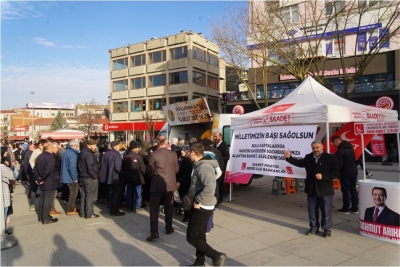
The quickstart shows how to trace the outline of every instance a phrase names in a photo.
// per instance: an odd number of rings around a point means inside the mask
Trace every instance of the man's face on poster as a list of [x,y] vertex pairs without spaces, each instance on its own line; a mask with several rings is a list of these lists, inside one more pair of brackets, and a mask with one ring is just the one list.
[[384,206],[386,198],[384,194],[384,191],[379,189],[374,189],[372,193],[373,199],[374,202],[376,206]]

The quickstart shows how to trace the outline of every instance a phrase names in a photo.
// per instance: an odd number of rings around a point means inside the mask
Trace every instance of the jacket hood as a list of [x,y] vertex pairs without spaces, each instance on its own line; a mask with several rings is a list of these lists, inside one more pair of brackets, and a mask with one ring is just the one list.
[[199,165],[204,163],[206,162],[210,164],[215,168],[219,167],[219,165],[217,161],[218,160],[213,159],[209,156],[206,156],[204,157],[199,161],[195,164],[198,165],[199,167]]
[[343,140],[338,147],[338,149],[353,149],[353,147],[351,143],[345,140]]
[[141,142],[141,144],[142,148],[146,150],[149,150],[151,148],[151,144],[148,142],[144,140]]
[[71,150],[78,154],[79,152],[79,151],[69,146],[68,145],[67,150]]

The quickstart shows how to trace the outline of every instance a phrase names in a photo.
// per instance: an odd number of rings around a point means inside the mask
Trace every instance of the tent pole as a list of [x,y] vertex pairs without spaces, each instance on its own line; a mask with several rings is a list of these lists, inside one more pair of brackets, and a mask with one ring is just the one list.
[[[399,143],[400,137],[399,136],[400,134],[398,133],[396,133],[397,139],[398,150],[397,150],[399,154],[400,150],[400,141]],[[399,161],[399,171],[400,169],[400,159]]]
[[232,183],[230,183],[229,186],[229,202],[232,202]]
[[326,138],[327,149],[327,153],[330,153],[330,134],[329,123],[327,120],[326,125],[326,132],[327,140]]
[[362,152],[363,169],[363,179],[366,180],[366,172],[365,159],[365,155],[364,150],[365,152],[364,143],[364,134],[361,134],[361,138]]

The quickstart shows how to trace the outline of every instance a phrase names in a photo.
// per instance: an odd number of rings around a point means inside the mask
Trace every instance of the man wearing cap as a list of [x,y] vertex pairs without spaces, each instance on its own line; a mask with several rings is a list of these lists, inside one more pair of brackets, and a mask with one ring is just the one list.
[[122,216],[126,214],[119,210],[118,207],[120,203],[123,189],[123,177],[121,177],[122,158],[119,152],[119,147],[120,141],[115,140],[110,143],[111,149],[104,153],[101,163],[101,174],[100,183],[107,183],[109,190],[109,211],[110,215],[115,216]]
[[[331,237],[332,217],[333,198],[334,192],[333,183],[333,179],[337,178],[340,174],[339,167],[339,163],[336,157],[323,151],[323,145],[321,141],[316,140],[311,143],[312,152],[308,154],[302,159],[297,159],[291,156],[289,149],[284,152],[284,156],[286,157],[286,161],[300,168],[305,168],[306,172],[305,192],[307,195],[309,223],[310,228],[306,235],[310,236],[319,233],[319,226],[324,230],[324,237],[327,238]],[[321,225],[319,221],[319,208],[321,211]]]
[[63,153],[61,157],[61,168],[60,179],[62,184],[67,184],[69,189],[69,196],[67,208],[66,215],[78,215],[79,213],[76,208],[75,202],[77,197],[79,188],[78,179],[78,174],[77,165],[79,150],[79,140],[71,140],[68,145],[67,149]]
[[81,200],[80,217],[88,219],[97,218],[101,216],[94,214],[94,203],[96,199],[97,195],[98,187],[98,174],[99,168],[97,159],[94,153],[97,148],[96,141],[91,139],[87,140],[86,145],[79,154],[78,159],[78,174],[80,185]]
[[[135,212],[143,210],[140,205],[141,201],[141,195],[142,186],[145,182],[144,177],[146,171],[146,167],[143,161],[142,156],[138,154],[139,149],[137,141],[131,141],[128,150],[128,154],[125,155],[122,161],[122,169],[124,174],[124,178],[127,185],[127,193],[126,199],[128,208],[128,212]],[[134,203],[132,202],[134,197]]]
[[149,163],[147,169],[147,178],[151,180],[150,197],[150,220],[151,234],[147,239],[147,241],[151,241],[159,237],[158,228],[158,215],[162,199],[164,199],[165,205],[165,224],[166,234],[171,234],[175,231],[172,225],[173,209],[173,200],[174,192],[177,188],[176,174],[179,170],[178,160],[176,153],[167,149],[167,138],[164,136],[158,136],[157,143],[159,147],[156,151],[152,152],[149,156]]

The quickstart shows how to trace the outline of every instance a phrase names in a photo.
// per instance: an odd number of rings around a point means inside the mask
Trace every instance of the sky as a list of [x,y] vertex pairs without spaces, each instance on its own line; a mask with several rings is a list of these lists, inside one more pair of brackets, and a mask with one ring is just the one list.
[[7,1],[1,0],[1,109],[12,109],[16,107],[25,107],[28,102],[47,102],[84,103],[94,99],[100,104],[106,104],[110,91],[110,58],[108,50],[146,41],[153,37],[162,37],[179,33],[181,30],[203,32],[204,36],[210,39],[210,19],[223,16],[228,6],[243,4],[237,1],[112,1]]

